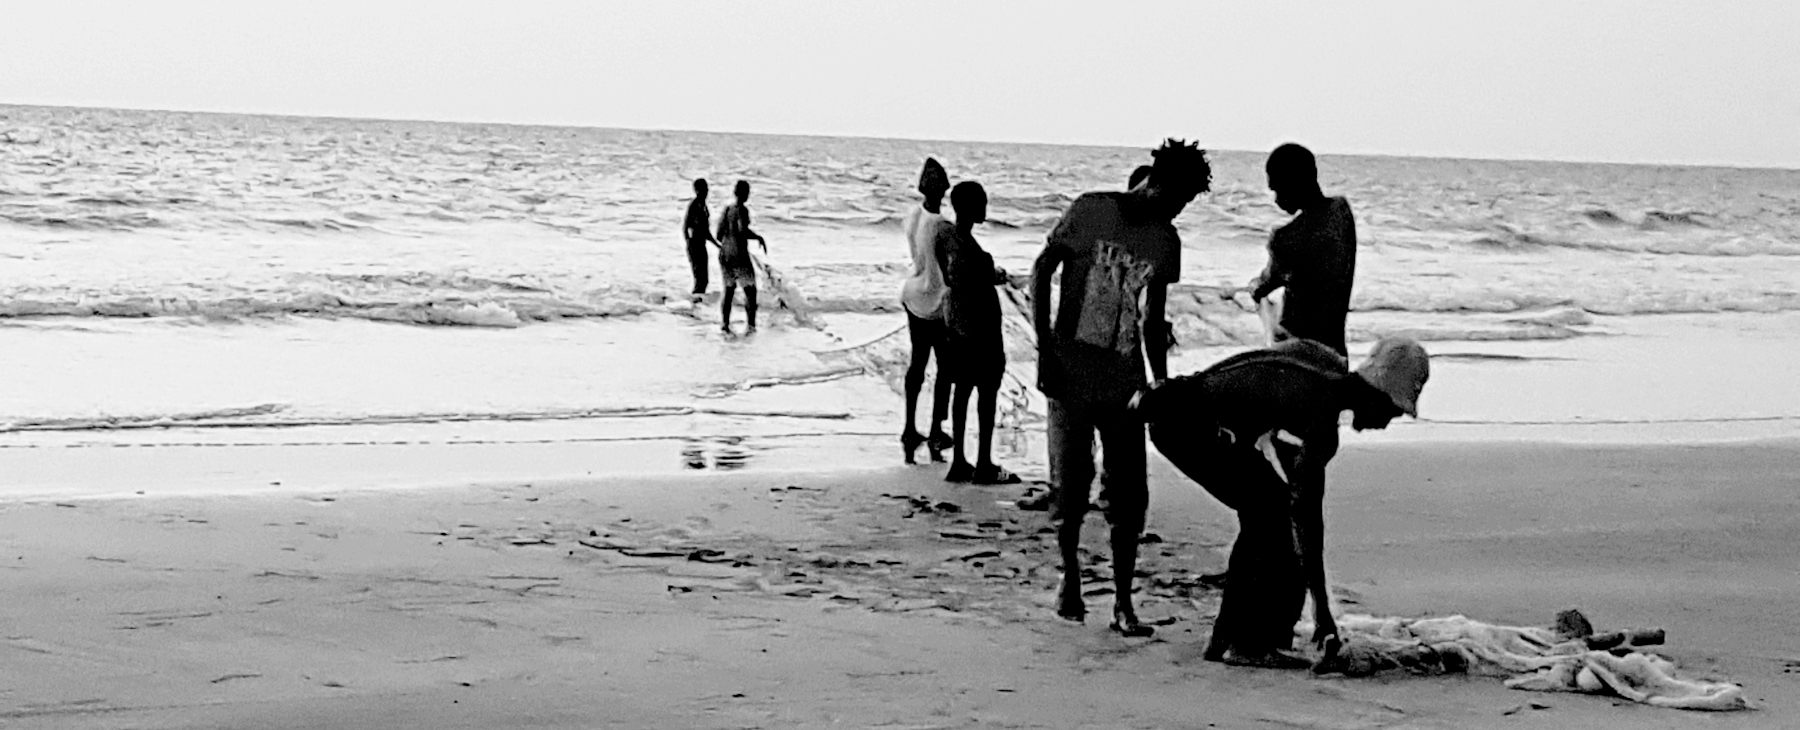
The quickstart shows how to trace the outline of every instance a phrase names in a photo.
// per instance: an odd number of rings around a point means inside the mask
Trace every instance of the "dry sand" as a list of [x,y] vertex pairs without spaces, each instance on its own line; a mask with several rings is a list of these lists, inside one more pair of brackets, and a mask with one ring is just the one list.
[[[1221,569],[1231,518],[1158,461],[1141,614],[1161,628],[1154,640],[1123,640],[1106,631],[1105,561],[1092,566],[1093,613],[1085,627],[1056,621],[1048,608],[1058,571],[1044,516],[996,507],[1016,491],[943,485],[928,468],[796,475],[745,473],[405,490],[16,502],[0,505],[0,726],[27,728],[947,727],[1791,727],[1800,725],[1800,541],[1800,443],[1695,447],[1597,447],[1435,444],[1346,447],[1331,475],[1328,560],[1346,608],[1379,613],[1462,613],[1493,622],[1548,623],[1557,609],[1579,605],[1603,627],[1654,625],[1669,629],[1669,653],[1690,672],[1743,682],[1759,711],[1715,715],[1651,708],[1602,698],[1505,690],[1496,679],[1394,676],[1358,680],[1216,666],[1198,657],[1218,595],[1194,584],[1195,573]],[[1093,554],[1103,553],[1104,530],[1095,516],[1088,531]]]

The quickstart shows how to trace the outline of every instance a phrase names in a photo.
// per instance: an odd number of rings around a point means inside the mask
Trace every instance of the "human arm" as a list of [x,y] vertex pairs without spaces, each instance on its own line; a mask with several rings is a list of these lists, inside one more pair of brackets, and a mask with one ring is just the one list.
[[1048,397],[1057,397],[1061,389],[1061,367],[1056,355],[1055,338],[1051,318],[1051,303],[1053,279],[1066,256],[1066,250],[1055,243],[1054,232],[1051,239],[1035,260],[1031,272],[1030,287],[1032,310],[1032,321],[1038,347],[1038,389]]
[[742,240],[756,240],[765,254],[768,252],[766,241],[762,236],[751,229],[751,215],[748,209],[746,208],[741,210],[741,222]]
[[1141,325],[1142,339],[1152,376],[1152,382],[1159,382],[1167,379],[1167,351],[1169,347],[1169,339],[1167,333],[1168,324],[1165,318],[1165,307],[1167,288],[1166,282],[1152,281],[1145,286],[1145,308]]
[[1251,281],[1249,287],[1253,301],[1260,302],[1276,289],[1287,285],[1290,270],[1286,260],[1284,247],[1280,246],[1279,233],[1271,241],[1268,247],[1269,259],[1263,271]]

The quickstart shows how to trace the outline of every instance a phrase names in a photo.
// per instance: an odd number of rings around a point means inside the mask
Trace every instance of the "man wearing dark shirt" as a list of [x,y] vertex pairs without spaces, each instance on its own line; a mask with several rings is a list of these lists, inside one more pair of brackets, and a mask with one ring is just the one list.
[[708,252],[706,247],[709,242],[717,246],[717,241],[710,229],[710,215],[706,202],[709,186],[704,178],[693,180],[695,197],[689,204],[683,226],[683,234],[694,280],[691,300],[697,303],[701,300],[708,286]]
[[1341,356],[1346,355],[1345,324],[1355,272],[1356,238],[1354,219],[1349,203],[1343,197],[1326,197],[1319,187],[1315,158],[1305,147],[1289,143],[1274,149],[1265,165],[1269,186],[1283,212],[1299,214],[1274,232],[1269,243],[1269,261],[1264,271],[1251,285],[1253,299],[1260,302],[1276,289],[1286,287],[1277,336],[1313,340],[1328,346]]
[[1380,429],[1401,413],[1417,416],[1417,400],[1429,374],[1428,354],[1414,340],[1389,337],[1378,343],[1363,366],[1352,374],[1343,358],[1318,342],[1290,338],[1270,348],[1236,355],[1195,374],[1172,379],[1134,398],[1134,411],[1146,421],[1154,444],[1173,464],[1237,514],[1241,528],[1229,558],[1229,577],[1204,658],[1228,663],[1280,668],[1304,668],[1306,661],[1288,654],[1306,593],[1313,595],[1316,629],[1313,639],[1333,652],[1337,630],[1330,608],[1323,562],[1323,499],[1326,465],[1337,452],[1339,415],[1353,410],[1355,430]]
[[[1138,623],[1131,597],[1138,541],[1148,504],[1143,423],[1127,410],[1127,403],[1145,383],[1145,362],[1158,382],[1167,376],[1164,307],[1167,285],[1180,277],[1180,240],[1172,221],[1192,199],[1209,188],[1210,170],[1203,149],[1170,139],[1156,151],[1149,179],[1127,192],[1094,192],[1077,197],[1051,233],[1031,272],[1033,320],[1039,347],[1039,388],[1047,397],[1050,472],[1064,573],[1057,605],[1058,616],[1078,622],[1085,617],[1078,554],[1081,527],[1095,473],[1092,444],[1097,431],[1103,444],[1115,594],[1113,629],[1128,636],[1148,636],[1153,630]],[[1054,328],[1051,321],[1052,284],[1060,272],[1061,295]]]

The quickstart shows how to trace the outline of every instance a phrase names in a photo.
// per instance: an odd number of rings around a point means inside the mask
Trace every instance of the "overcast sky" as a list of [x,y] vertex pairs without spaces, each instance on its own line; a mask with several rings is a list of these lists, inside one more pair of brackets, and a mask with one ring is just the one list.
[[223,2],[53,0],[9,3],[0,30],[0,102],[655,128],[1146,146],[1164,135],[1199,139],[1206,147],[1259,150],[1294,139],[1323,152],[1800,167],[1800,2],[1782,0],[1723,2],[1131,2],[861,2],[857,1],[431,2]]

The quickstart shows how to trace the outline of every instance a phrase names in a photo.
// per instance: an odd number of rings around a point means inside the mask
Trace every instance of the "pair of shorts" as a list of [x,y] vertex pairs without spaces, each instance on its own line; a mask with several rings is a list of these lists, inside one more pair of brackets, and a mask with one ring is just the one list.
[[733,267],[721,261],[721,277],[722,285],[728,287],[749,288],[757,286],[755,270],[751,266]]
[[1105,492],[1109,504],[1107,516],[1116,530],[1142,530],[1148,509],[1147,463],[1144,423],[1123,404],[1102,403],[1071,399],[1049,399],[1047,435],[1048,436],[1051,480],[1058,497],[1054,520],[1081,520],[1090,505],[1089,494],[1095,474],[1093,444],[1096,431],[1103,447]]
[[942,318],[928,319],[919,317],[912,313],[910,309],[906,309],[909,338],[914,356],[917,357],[935,350],[940,362],[940,369],[944,368],[943,360],[947,334],[946,322]]
[[953,334],[948,334],[940,351],[940,372],[946,373],[952,382],[979,387],[996,387],[1003,377],[1006,363],[1003,343],[996,340],[976,340],[957,337]]

